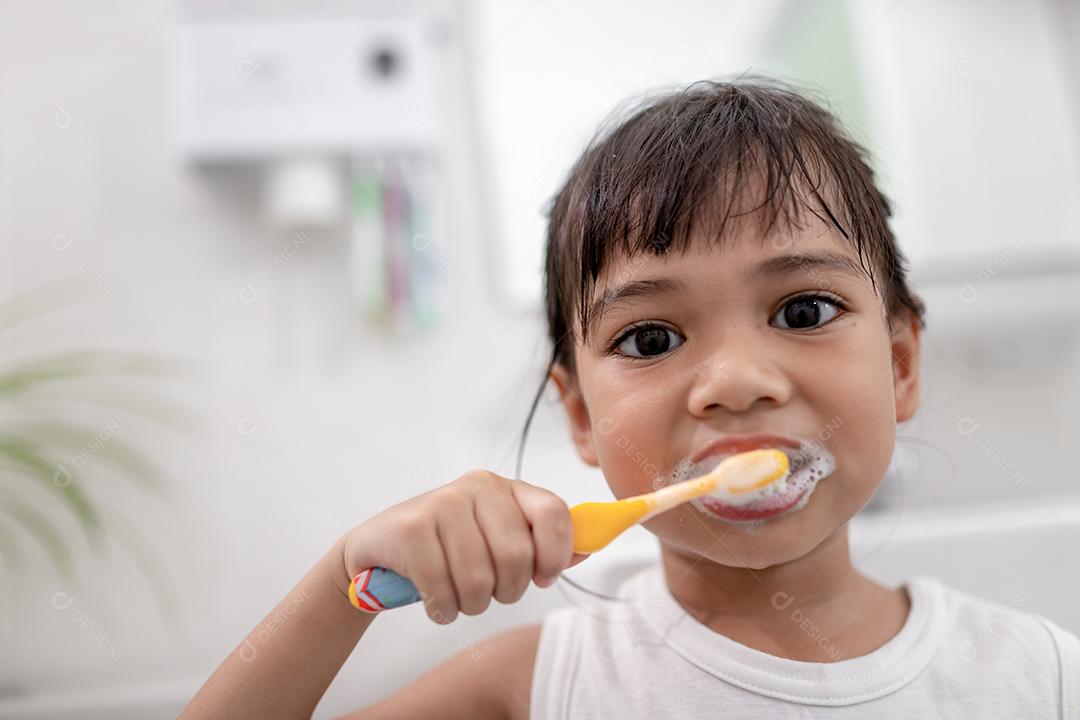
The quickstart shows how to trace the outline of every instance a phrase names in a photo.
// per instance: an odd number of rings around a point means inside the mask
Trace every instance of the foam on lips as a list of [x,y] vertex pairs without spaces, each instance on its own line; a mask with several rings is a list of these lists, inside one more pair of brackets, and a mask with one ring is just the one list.
[[[795,511],[805,506],[818,482],[832,473],[836,467],[835,457],[823,446],[813,441],[803,441],[798,449],[779,447],[789,457],[790,469],[785,476],[759,489],[744,493],[731,493],[719,488],[715,493],[690,501],[700,510],[714,516],[724,511],[738,510],[748,513],[766,513],[788,507],[785,512]],[[712,456],[697,462],[685,460],[676,465],[671,478],[676,482],[693,478],[709,472],[727,457],[736,453],[731,452]]]

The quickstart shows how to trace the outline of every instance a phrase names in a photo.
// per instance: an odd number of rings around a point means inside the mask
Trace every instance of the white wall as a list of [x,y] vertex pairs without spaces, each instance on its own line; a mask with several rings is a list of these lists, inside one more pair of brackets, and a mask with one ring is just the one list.
[[[163,394],[191,411],[194,427],[182,434],[125,415],[123,436],[149,449],[166,474],[171,494],[161,499],[105,471],[88,477],[94,498],[144,538],[134,546],[152,557],[173,614],[162,619],[148,584],[124,552],[110,547],[103,558],[79,552],[76,582],[62,583],[38,554],[29,573],[4,577],[0,671],[7,693],[128,683],[182,682],[174,693],[191,692],[341,533],[381,509],[478,466],[511,475],[517,438],[543,368],[542,326],[537,315],[506,314],[494,300],[466,127],[449,130],[458,141],[445,149],[446,262],[451,279],[444,323],[433,335],[395,339],[359,323],[350,305],[344,232],[315,233],[283,263],[279,258],[296,238],[259,221],[245,179],[207,178],[184,168],[170,155],[165,34],[169,3],[129,2],[103,6],[15,3],[0,8],[0,88],[7,110],[0,114],[0,267],[5,297],[61,278],[81,282],[88,301],[7,332],[2,350],[5,362],[55,349],[98,347],[174,353],[186,359],[188,379],[129,385],[136,394]],[[374,670],[350,662],[338,713],[403,682],[402,665],[417,672],[456,648],[461,638],[437,633],[406,612],[375,624],[388,662]],[[576,463],[553,413],[537,421],[524,472],[568,497],[604,492],[602,480]],[[422,635],[430,650],[418,660],[410,639],[394,637],[393,628]],[[464,84],[444,88],[444,103],[465,106]],[[473,624],[480,627],[509,623],[494,612]],[[255,302],[245,302],[245,282],[257,289]],[[113,416],[88,416],[101,426]]]

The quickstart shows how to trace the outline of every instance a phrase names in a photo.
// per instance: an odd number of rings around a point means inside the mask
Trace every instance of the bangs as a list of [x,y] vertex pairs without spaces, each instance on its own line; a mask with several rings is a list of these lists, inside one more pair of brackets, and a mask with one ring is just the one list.
[[[888,227],[889,204],[876,187],[863,149],[846,138],[830,114],[804,97],[776,83],[702,81],[677,92],[653,98],[623,123],[597,134],[550,205],[545,273],[549,327],[557,359],[572,367],[566,341],[580,329],[580,340],[585,343],[593,318],[588,317],[589,301],[600,273],[614,259],[687,250],[693,239],[719,245],[749,222],[763,242],[774,232],[803,228],[812,215],[834,230],[852,247],[876,290],[878,275],[903,282],[902,260]],[[884,298],[891,307],[897,297]]]

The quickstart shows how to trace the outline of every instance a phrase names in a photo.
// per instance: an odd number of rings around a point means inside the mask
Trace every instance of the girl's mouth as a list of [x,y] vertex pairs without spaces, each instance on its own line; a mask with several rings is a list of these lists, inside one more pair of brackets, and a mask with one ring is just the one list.
[[[837,463],[831,453],[823,446],[813,441],[803,441],[798,449],[779,447],[789,456],[790,470],[785,477],[757,491],[743,495],[736,495],[720,491],[714,495],[704,496],[691,501],[693,505],[706,514],[731,522],[760,520],[779,517],[799,510],[806,506],[818,482],[834,472]],[[723,455],[715,455],[678,469],[677,474],[684,478],[691,478],[709,472],[731,452]]]
[[752,504],[744,506],[727,504],[717,499],[707,496],[692,501],[701,509],[708,514],[730,521],[759,520],[783,515],[793,510],[804,498],[808,500],[810,490],[804,490],[792,499],[785,498],[783,504],[766,507],[756,507]]

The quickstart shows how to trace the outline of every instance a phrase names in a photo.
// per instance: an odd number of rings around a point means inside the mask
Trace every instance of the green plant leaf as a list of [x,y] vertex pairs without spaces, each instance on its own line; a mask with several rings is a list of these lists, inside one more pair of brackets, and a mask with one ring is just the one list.
[[[49,511],[61,504],[70,507],[94,549],[100,550],[105,529],[98,510],[84,493],[84,484],[76,481],[75,472],[85,463],[101,461],[156,491],[166,490],[159,468],[143,453],[118,437],[111,421],[106,434],[98,427],[53,418],[71,416],[69,403],[118,409],[127,415],[153,418],[176,427],[194,427],[197,423],[171,403],[144,392],[145,386],[136,385],[127,395],[117,380],[175,378],[189,375],[189,359],[136,352],[101,350],[83,350],[54,353],[16,361],[0,371],[0,538],[0,553],[10,567],[22,569],[24,562],[17,530],[32,536],[42,545],[60,574],[70,578],[72,564],[68,545]],[[20,324],[73,305],[102,300],[101,292],[91,292],[85,277],[79,274],[22,292],[0,301],[0,334]],[[172,593],[161,594],[162,581],[153,562],[141,564],[141,571],[156,591],[159,608],[167,606]],[[44,504],[27,501],[28,492],[41,490]],[[66,465],[51,461],[52,457],[70,457]],[[86,415],[77,405],[75,417]],[[57,503],[54,492],[59,493],[63,503]]]
[[147,456],[117,437],[115,433],[103,439],[102,434],[109,426],[99,431],[74,424],[57,421],[20,421],[9,428],[10,435],[25,443],[54,448],[67,448],[77,453],[83,453],[96,442],[96,446],[86,461],[91,462],[99,458],[109,463],[142,484],[157,492],[164,492],[166,488],[158,468]]
[[138,377],[153,377],[174,376],[182,373],[182,366],[178,360],[168,362],[160,356],[141,353],[91,350],[55,354],[20,363],[0,375],[0,396],[24,391],[40,384],[76,378],[111,376]]
[[7,398],[8,403],[26,412],[40,417],[47,414],[41,408],[48,408],[48,416],[57,415],[71,406],[100,408],[122,412],[152,420],[171,430],[189,433],[201,427],[196,414],[172,400],[155,397],[147,393],[128,390],[118,387],[104,387],[81,386],[76,394],[69,388],[56,385],[36,386],[29,392]]
[[10,569],[14,571],[20,571],[24,569],[23,554],[16,538],[10,526],[6,523],[0,522],[0,553],[4,558]]
[[48,487],[60,492],[80,521],[91,543],[97,546],[99,542],[98,534],[102,528],[97,513],[78,487],[73,472],[61,469],[60,465],[49,461],[32,445],[20,440],[0,436],[0,454]]
[[63,537],[41,513],[27,503],[23,502],[15,495],[7,490],[3,490],[5,497],[0,500],[0,508],[12,518],[15,524],[20,526],[35,537],[47,552],[62,580],[70,581],[72,577],[72,568],[68,551]]

